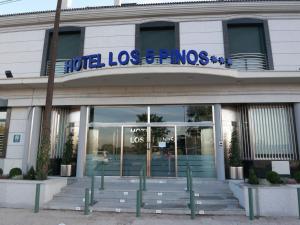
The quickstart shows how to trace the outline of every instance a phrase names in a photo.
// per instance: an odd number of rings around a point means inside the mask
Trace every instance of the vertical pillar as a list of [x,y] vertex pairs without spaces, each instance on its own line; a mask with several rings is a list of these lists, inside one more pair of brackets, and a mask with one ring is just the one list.
[[295,103],[294,106],[294,111],[295,121],[296,133],[297,139],[298,151],[300,154],[300,103]]
[[22,169],[24,172],[28,170],[31,166],[36,167],[37,154],[39,146],[40,135],[40,131],[42,114],[42,108],[38,106],[36,106],[30,108],[27,124],[25,141],[24,146],[23,160],[22,165]]
[[223,143],[222,130],[222,119],[221,108],[221,104],[215,104],[214,107],[214,115],[215,141],[216,159],[215,164],[216,162],[217,178],[219,180],[225,180],[225,170],[224,151]]
[[80,120],[79,131],[78,148],[77,161],[76,176],[79,177],[83,177],[84,173],[85,163],[86,159],[86,155],[87,137],[88,125],[89,111],[89,107],[85,106],[81,106],[80,111]]

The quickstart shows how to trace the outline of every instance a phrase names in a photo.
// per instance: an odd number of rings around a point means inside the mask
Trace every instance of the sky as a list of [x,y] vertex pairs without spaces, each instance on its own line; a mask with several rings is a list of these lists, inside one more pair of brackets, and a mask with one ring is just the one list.
[[[0,0],[0,10],[0,15],[7,14],[15,13],[30,12],[37,11],[50,10],[54,10],[56,7],[57,0],[16,0],[16,2],[14,2],[7,4],[1,4],[1,2],[3,2],[6,0]],[[89,6],[105,6],[112,5],[114,4],[114,0],[72,0],[72,4],[73,8],[77,8]],[[123,3],[158,3],[165,2],[192,1],[190,0],[122,0]]]

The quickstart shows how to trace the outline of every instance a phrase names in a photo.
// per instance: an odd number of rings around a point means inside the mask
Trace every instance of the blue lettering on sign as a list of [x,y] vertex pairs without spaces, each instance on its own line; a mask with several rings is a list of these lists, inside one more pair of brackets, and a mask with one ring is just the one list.
[[158,51],[151,49],[147,49],[144,53],[143,59],[140,51],[135,49],[130,52],[123,50],[116,54],[116,56],[113,52],[109,52],[107,62],[102,62],[102,54],[95,54],[83,56],[77,56],[72,59],[65,61],[64,69],[64,73],[71,73],[75,71],[80,71],[90,69],[96,69],[105,67],[106,63],[111,67],[119,65],[125,66],[130,63],[134,65],[140,65],[141,63],[148,64],[153,64],[157,60],[156,62],[160,64],[166,63],[173,64],[181,64],[198,65],[205,66],[210,63],[214,64],[218,63],[221,65],[225,65],[229,67],[232,65],[232,59],[229,58],[219,57],[215,55],[209,55],[207,51],[185,50],[174,49],[170,50],[166,49],[161,49]]

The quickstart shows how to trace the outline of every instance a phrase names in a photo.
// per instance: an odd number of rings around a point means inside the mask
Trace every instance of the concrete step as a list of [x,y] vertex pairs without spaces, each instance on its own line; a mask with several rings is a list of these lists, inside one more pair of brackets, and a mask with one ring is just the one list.
[[[189,202],[189,192],[185,192],[186,184],[186,178],[170,179],[147,179],[147,191],[143,192],[143,197],[144,207],[142,213],[182,214],[190,214],[190,209],[187,207]],[[111,177],[105,178],[105,190],[99,190],[100,182],[100,178],[96,177],[94,197],[96,202],[92,207],[93,211],[112,212],[130,212],[134,213],[136,209],[136,191],[139,187],[139,180],[135,178],[125,178]],[[227,183],[218,181],[211,179],[200,180],[195,179],[193,187],[195,194],[195,201],[197,214],[228,215],[242,215],[246,212],[240,208],[237,200],[230,191]],[[53,200],[43,206],[44,208],[51,209],[76,210],[83,210],[84,204],[85,188],[89,188],[91,183],[91,178],[85,178],[83,179],[72,179],[67,187],[63,188],[61,192],[54,197]]]

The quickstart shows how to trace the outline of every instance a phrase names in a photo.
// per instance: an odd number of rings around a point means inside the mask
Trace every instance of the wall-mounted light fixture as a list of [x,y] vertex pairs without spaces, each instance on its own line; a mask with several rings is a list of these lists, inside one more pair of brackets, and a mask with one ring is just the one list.
[[13,78],[13,75],[11,71],[9,70],[8,70],[4,72],[6,73],[5,74],[7,78]]

